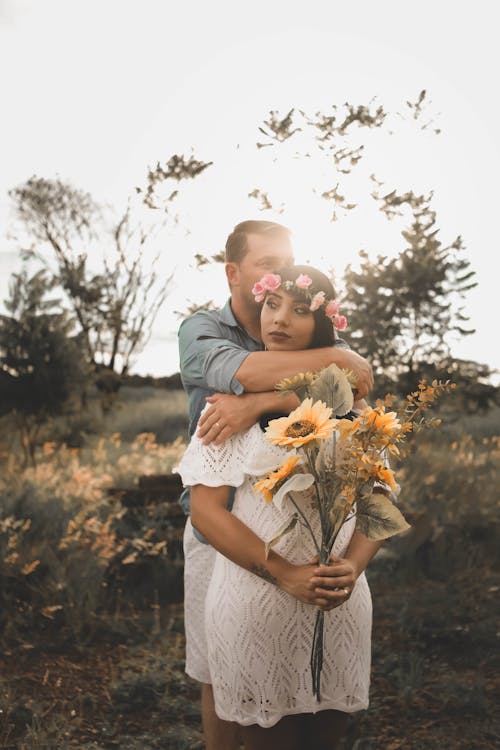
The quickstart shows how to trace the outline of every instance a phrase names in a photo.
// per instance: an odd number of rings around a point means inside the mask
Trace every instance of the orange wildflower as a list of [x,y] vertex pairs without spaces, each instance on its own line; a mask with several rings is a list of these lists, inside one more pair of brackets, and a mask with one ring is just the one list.
[[392,435],[401,429],[401,425],[396,412],[385,412],[384,407],[378,407],[374,409],[370,407],[366,407],[362,412],[361,415],[373,429],[385,435]]
[[274,470],[267,475],[265,479],[261,480],[254,485],[253,490],[262,494],[266,502],[270,503],[272,500],[274,495],[287,477],[290,475],[300,460],[299,456],[293,455],[286,459],[285,461],[278,469]]

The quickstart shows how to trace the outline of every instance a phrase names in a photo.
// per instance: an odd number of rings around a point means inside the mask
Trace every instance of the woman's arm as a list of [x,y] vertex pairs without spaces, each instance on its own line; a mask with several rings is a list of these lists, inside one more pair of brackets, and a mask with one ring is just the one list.
[[[315,566],[312,562],[305,565],[293,565],[271,549],[266,560],[264,542],[235,516],[226,509],[229,490],[228,486],[212,487],[199,484],[191,487],[191,520],[193,525],[208,541],[216,549],[231,561],[278,587],[303,602],[321,607],[329,607],[330,601],[324,595],[315,592],[311,580]],[[338,585],[331,579],[325,583],[327,592],[329,585]],[[326,565],[327,572],[331,569]]]

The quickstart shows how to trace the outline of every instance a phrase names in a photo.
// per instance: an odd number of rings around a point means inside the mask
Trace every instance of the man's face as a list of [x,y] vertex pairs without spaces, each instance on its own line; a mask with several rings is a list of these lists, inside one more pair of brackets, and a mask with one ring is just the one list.
[[290,239],[286,237],[273,237],[257,234],[248,234],[247,239],[247,252],[240,264],[228,263],[226,267],[229,282],[233,288],[238,287],[242,300],[252,308],[261,307],[255,301],[252,292],[253,285],[267,273],[272,273],[284,266],[293,265],[293,253]]

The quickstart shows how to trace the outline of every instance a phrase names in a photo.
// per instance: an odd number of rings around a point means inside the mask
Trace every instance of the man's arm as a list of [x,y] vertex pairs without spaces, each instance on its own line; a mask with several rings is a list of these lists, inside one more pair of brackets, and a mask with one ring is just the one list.
[[[198,426],[197,435],[205,445],[212,443],[219,445],[234,434],[249,428],[264,414],[271,413],[288,414],[300,404],[296,393],[286,394],[274,391],[259,393],[250,393],[239,396],[217,393],[205,399],[211,406],[201,415]],[[357,399],[352,407],[360,411],[368,405],[364,399]]]
[[263,414],[275,412],[282,414],[288,414],[300,404],[296,394],[285,394],[275,391],[255,393],[243,394],[239,396],[217,393],[205,399],[212,405],[200,417],[197,434],[204,444],[208,444],[212,442],[217,446],[236,433],[247,429],[257,422]]
[[347,348],[340,345],[303,351],[285,352],[250,352],[232,341],[225,338],[218,324],[207,315],[199,313],[182,322],[179,332],[179,343],[182,378],[192,385],[200,385],[224,393],[262,392],[272,391],[279,380],[305,370],[319,370],[333,363],[344,369],[350,369],[357,378],[357,396],[362,399],[373,388],[373,375],[371,366],[364,358]]
[[200,312],[183,321],[178,331],[180,368],[184,385],[200,387],[219,392],[239,394],[243,393],[244,388],[235,377],[235,373],[250,352],[230,339],[225,338],[225,330],[214,317]]
[[356,398],[363,398],[373,388],[373,375],[371,366],[364,358],[349,349],[333,346],[304,351],[276,352],[253,352],[248,355],[235,373],[235,377],[247,392],[271,391],[281,379],[291,376],[299,372],[320,370],[333,363],[344,369],[351,370],[357,378],[356,389]]

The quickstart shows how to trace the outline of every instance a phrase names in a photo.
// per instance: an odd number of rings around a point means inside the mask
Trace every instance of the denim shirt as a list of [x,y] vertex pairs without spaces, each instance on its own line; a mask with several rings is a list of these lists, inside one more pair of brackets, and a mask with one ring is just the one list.
[[[194,434],[200,415],[206,404],[206,397],[216,392],[240,395],[245,391],[242,385],[234,375],[248,355],[252,352],[264,350],[262,343],[254,338],[239,324],[232,311],[229,299],[222,309],[198,312],[183,321],[178,331],[181,379],[189,400],[189,438]],[[179,501],[186,515],[190,513],[190,491],[188,487],[183,490]],[[228,507],[231,508],[234,498],[233,488]],[[197,537],[202,537],[194,530]]]

